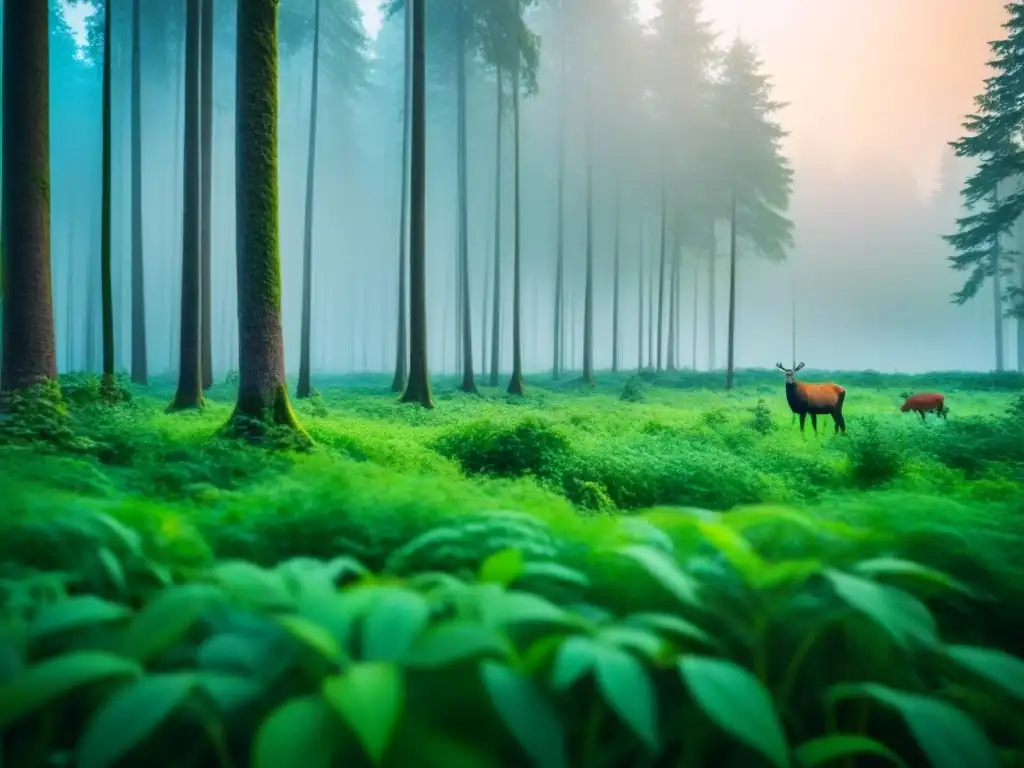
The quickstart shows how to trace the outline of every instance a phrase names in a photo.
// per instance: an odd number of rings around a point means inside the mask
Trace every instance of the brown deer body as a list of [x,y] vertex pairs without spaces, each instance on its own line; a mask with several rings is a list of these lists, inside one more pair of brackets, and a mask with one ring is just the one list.
[[834,383],[826,383],[814,384],[795,381],[795,374],[805,366],[802,362],[792,369],[788,369],[778,362],[777,367],[786,375],[786,395],[788,404],[792,411],[799,416],[801,433],[805,428],[806,416],[810,414],[813,431],[817,434],[817,417],[822,414],[833,417],[836,435],[841,430],[845,435],[846,431],[845,419],[842,411],[846,394],[845,388]]
[[932,412],[945,420],[949,410],[944,404],[944,395],[937,393],[923,393],[912,395],[903,392],[900,396],[906,399],[900,409],[901,412],[916,412],[921,416],[922,421],[926,421],[926,414]]

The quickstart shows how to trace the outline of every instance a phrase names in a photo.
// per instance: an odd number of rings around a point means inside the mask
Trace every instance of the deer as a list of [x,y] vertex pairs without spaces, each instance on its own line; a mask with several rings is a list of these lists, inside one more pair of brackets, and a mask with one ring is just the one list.
[[933,412],[939,417],[946,419],[949,410],[944,403],[944,395],[937,393],[921,393],[912,395],[905,392],[899,396],[905,399],[899,411],[904,413],[912,411],[919,414],[924,423],[927,413]]
[[846,425],[842,410],[846,394],[846,389],[836,383],[808,383],[795,381],[795,373],[800,371],[805,365],[802,361],[792,369],[788,369],[781,362],[776,365],[785,375],[787,402],[793,413],[799,416],[801,434],[805,429],[806,416],[810,413],[813,430],[817,436],[817,416],[828,415],[833,418],[836,435],[841,430],[846,435]]

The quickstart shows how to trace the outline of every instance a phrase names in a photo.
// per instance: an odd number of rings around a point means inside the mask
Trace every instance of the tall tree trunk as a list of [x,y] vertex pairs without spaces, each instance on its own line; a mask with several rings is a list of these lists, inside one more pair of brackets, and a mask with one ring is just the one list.
[[714,222],[712,222],[709,229],[708,258],[708,371],[716,370],[716,292],[717,280],[716,274],[717,254],[717,243]]
[[736,302],[736,273],[737,251],[737,207],[736,190],[734,185],[731,194],[730,217],[730,262],[729,285],[729,310],[728,321],[726,389],[732,389],[734,382],[735,328]]
[[410,4],[407,2],[404,13],[404,60],[402,126],[402,155],[400,205],[398,280],[398,321],[394,375],[391,386],[392,392],[399,393],[405,389],[408,373],[408,331],[406,271],[408,219],[407,215],[408,197],[411,70],[410,66],[412,30]]
[[410,110],[411,120],[410,213],[410,363],[409,380],[401,401],[415,402],[427,408],[434,407],[428,374],[425,248],[425,164],[426,158],[425,129],[426,125],[425,102],[425,0],[410,0],[412,9],[411,58],[408,64],[412,70],[412,84]]
[[613,276],[612,359],[612,372],[617,373],[619,369],[620,303],[620,227],[621,211],[620,180],[616,178],[615,188],[614,209],[613,214],[615,218],[614,225],[613,260]]
[[132,20],[131,89],[131,260],[131,299],[132,303],[131,322],[131,379],[134,384],[148,385],[148,373],[143,243],[142,164],[142,149],[141,132],[142,122],[141,99],[141,75],[140,30],[141,0],[134,0]]
[[696,372],[697,368],[697,349],[698,327],[698,308],[699,286],[699,273],[696,265],[694,265],[693,276],[693,286],[692,329],[692,343],[691,370]]
[[484,376],[487,357],[487,344],[488,330],[487,323],[488,309],[489,287],[491,279],[490,243],[485,249],[485,271],[482,289],[481,326],[481,331],[480,336],[481,342],[481,351],[480,360],[481,366],[480,375]]
[[202,406],[201,347],[201,295],[200,228],[201,203],[199,127],[200,11],[200,0],[187,0],[185,59],[185,110],[183,189],[180,361],[178,386],[171,408],[177,410]]
[[[1016,303],[1017,314],[1016,327],[1016,357],[1017,371],[1024,373],[1024,294],[1019,294]],[[1016,226],[1018,290],[1024,291],[1024,220],[1019,220]]]
[[663,173],[661,193],[661,221],[659,266],[657,290],[658,294],[657,307],[656,370],[661,372],[663,360],[664,297],[666,264],[667,258],[667,199],[666,181]]
[[460,388],[463,392],[477,394],[473,364],[472,332],[468,243],[468,190],[467,167],[467,123],[466,44],[466,0],[460,0],[457,9],[457,92],[458,192],[459,228],[458,235],[459,265],[460,331],[462,374]]
[[88,292],[86,306],[87,315],[86,356],[86,370],[90,373],[95,373],[102,370],[102,346],[97,355],[97,331],[101,330],[99,320],[102,313],[101,309],[97,311],[97,303],[102,304],[102,300],[98,295],[101,290],[101,281],[97,281],[96,258],[98,252],[92,250],[96,245],[96,220],[90,209],[88,219],[88,240],[84,249],[86,257],[83,262],[88,266],[87,277]]
[[301,331],[300,342],[300,364],[296,398],[308,398],[311,394],[311,332],[313,212],[315,181],[318,99],[321,5],[321,0],[316,0],[314,10],[314,33],[312,59],[307,167],[305,197]]
[[268,422],[303,433],[291,407],[285,381],[284,344],[281,320],[281,278],[278,217],[278,102],[277,93],[278,69],[277,0],[244,0],[237,5],[236,84],[236,234],[240,370],[237,402],[231,420],[233,431],[259,440]]
[[645,283],[644,276],[645,246],[643,234],[643,227],[641,223],[639,242],[639,263],[638,286],[638,339],[637,366],[638,372],[644,371],[644,291]]
[[[583,381],[594,386],[593,357],[593,195],[593,148],[592,119],[588,113],[586,133],[587,154],[586,183],[586,228],[585,267],[583,349],[582,375]],[[588,83],[588,109],[590,104]]]
[[493,286],[489,386],[495,387],[499,385],[501,298],[501,279],[502,167],[503,92],[503,72],[500,64],[496,69],[496,135],[495,158],[495,192]]
[[520,64],[517,55],[512,77],[513,147],[513,216],[514,246],[513,259],[514,263],[513,286],[513,369],[507,392],[514,395],[525,395],[525,386],[523,378],[521,324],[521,199],[520,176]]
[[111,260],[111,167],[112,163],[111,142],[111,88],[112,40],[111,36],[112,2],[108,0],[104,5],[104,44],[102,82],[102,110],[101,231],[100,259],[101,275],[102,343],[102,387],[106,390],[114,388],[115,364],[112,277]]
[[677,337],[677,325],[676,284],[678,280],[676,252],[676,238],[674,237],[669,251],[671,255],[668,264],[668,318],[666,361],[666,369],[671,372],[676,370],[677,353],[676,349]]
[[650,260],[648,273],[647,326],[647,367],[653,369],[655,364],[654,345],[655,334],[654,323],[655,290],[656,282],[655,257],[653,248],[650,253]]
[[201,185],[200,245],[201,271],[201,379],[204,390],[213,386],[212,355],[212,253],[211,249],[212,227],[212,168],[213,70],[214,20],[213,7],[215,0],[203,0],[200,25],[201,32],[200,51],[200,111]]
[[[1004,317],[1001,274],[1002,262],[1001,234],[996,234],[993,240],[991,256],[992,280],[994,313],[995,370],[1002,373],[1005,369],[1004,358]],[[999,191],[998,186],[993,193],[993,208],[999,204]]]
[[565,227],[564,194],[566,155],[566,122],[567,78],[564,25],[564,7],[562,13],[563,32],[560,49],[560,89],[558,131],[558,144],[557,219],[556,265],[554,311],[554,334],[552,376],[556,381],[560,378],[564,362],[564,317]]

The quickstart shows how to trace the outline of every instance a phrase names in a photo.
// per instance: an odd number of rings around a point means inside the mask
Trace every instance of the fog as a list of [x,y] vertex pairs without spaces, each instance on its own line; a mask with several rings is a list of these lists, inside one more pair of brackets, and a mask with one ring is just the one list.
[[[949,268],[950,249],[939,237],[954,231],[960,185],[969,169],[947,150],[985,77],[986,41],[1000,36],[999,0],[863,0],[856,4],[835,0],[711,1],[704,5],[726,44],[737,30],[757,47],[779,99],[790,103],[780,114],[795,178],[789,214],[796,242],[783,264],[772,264],[741,246],[737,288],[736,366],[765,368],[790,358],[795,307],[797,357],[812,368],[918,372],[949,369],[990,370],[995,364],[992,291],[984,289],[963,307],[950,300],[965,278]],[[390,370],[394,364],[397,320],[404,59],[402,16],[384,20],[366,1],[366,82],[354,84],[327,53],[322,63],[314,201],[312,366],[315,373]],[[557,38],[544,5],[529,17],[542,42],[538,93],[522,100],[523,361],[526,373],[548,370],[552,365],[559,107],[567,109],[566,228],[566,368],[581,367],[587,126],[631,125],[620,104],[598,96],[589,114],[578,89],[559,90]],[[55,319],[60,370],[99,369],[100,71],[96,44],[82,46],[91,8],[54,0],[51,54],[52,236]],[[180,302],[183,118],[184,0],[160,0],[167,18],[143,25],[142,131],[145,279],[150,370],[157,374],[177,369]],[[456,203],[455,88],[447,63],[452,53],[429,45],[427,259],[430,368],[435,373],[455,371]],[[286,366],[290,375],[298,371],[303,233],[311,73],[311,42],[296,33],[290,46],[283,40],[280,63],[279,186]],[[234,47],[232,3],[220,3],[215,25],[212,254],[214,370],[218,378],[236,367],[234,163]],[[495,73],[470,61],[468,103],[469,251],[475,362],[479,371],[490,333],[490,266],[494,248]],[[113,251],[118,368],[128,369],[130,329],[130,18],[117,3],[113,23]],[[719,229],[712,341],[706,255],[683,247],[678,344],[680,367],[724,367],[728,289],[727,232]],[[605,143],[595,165],[595,368],[611,366],[614,167],[651,167],[650,147],[618,138]],[[639,265],[649,277],[658,235],[657,182],[630,184],[620,224],[622,271],[621,367],[637,366]],[[507,120],[503,146],[502,371],[511,369],[511,130]],[[1015,321],[1005,321],[1006,366],[1018,366]],[[296,13],[313,6],[311,0],[283,0]],[[648,21],[658,10],[647,2],[638,9]],[[640,51],[616,51],[626,62]]]

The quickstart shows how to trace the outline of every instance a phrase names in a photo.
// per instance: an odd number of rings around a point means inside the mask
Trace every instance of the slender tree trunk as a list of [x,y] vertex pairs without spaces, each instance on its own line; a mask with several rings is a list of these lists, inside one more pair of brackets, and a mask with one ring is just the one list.
[[214,20],[213,7],[215,0],[202,0],[200,55],[200,111],[201,187],[200,241],[201,275],[201,379],[204,390],[213,386],[212,355],[212,253],[211,248],[212,226],[212,168],[213,70]]
[[503,90],[503,71],[499,65],[496,69],[496,135],[495,158],[495,189],[493,287],[489,386],[495,387],[499,384],[501,301],[501,279],[502,169]]
[[231,418],[231,431],[259,440],[269,423],[303,433],[291,407],[285,381],[284,344],[281,320],[281,280],[278,215],[278,102],[277,93],[278,69],[277,0],[244,0],[237,5],[236,86],[236,234],[240,370],[237,402]]
[[111,24],[112,15],[111,2],[104,4],[104,46],[102,76],[102,107],[101,236],[100,254],[102,331],[102,388],[109,390],[114,387],[115,365],[113,301],[111,257],[111,167],[112,163],[111,140],[111,67],[112,63]]
[[620,228],[621,210],[620,181],[616,177],[614,207],[613,214],[615,218],[614,225],[613,260],[613,282],[612,355],[612,372],[617,373],[619,368],[620,306]]
[[309,398],[312,392],[311,381],[311,333],[313,213],[315,181],[317,131],[321,0],[316,0],[314,11],[314,37],[313,41],[307,166],[305,198],[303,263],[302,306],[299,374],[296,393],[296,398]]
[[411,120],[410,213],[410,363],[409,380],[401,401],[414,402],[428,408],[434,407],[428,374],[425,242],[425,164],[426,158],[425,129],[426,125],[425,102],[425,0],[410,0],[412,9],[411,57],[412,81],[410,109]]
[[[88,284],[87,311],[86,368],[89,373],[94,373],[102,370],[102,346],[97,356],[97,331],[101,330],[98,316],[97,303],[102,304],[102,300],[99,296],[101,289],[101,282],[97,281],[96,258],[98,252],[92,250],[96,245],[96,219],[90,214],[88,228],[88,243],[84,249],[86,257],[84,261],[88,266],[87,278]],[[100,308],[99,315],[103,314]]]
[[402,156],[400,208],[398,278],[398,321],[394,375],[391,386],[392,392],[399,393],[405,389],[408,373],[408,330],[406,272],[408,217],[409,151],[411,72],[410,66],[412,30],[410,4],[406,3],[404,15],[404,60],[402,126]]
[[[584,381],[594,387],[593,356],[593,194],[593,150],[592,119],[588,113],[586,133],[587,154],[586,183],[586,232],[585,267],[583,349],[582,376]],[[590,103],[588,83],[588,108]]]
[[132,302],[131,325],[132,336],[131,359],[131,379],[134,384],[148,385],[148,374],[145,289],[144,276],[142,196],[141,85],[140,20],[142,0],[134,0],[132,19],[131,90],[131,220],[132,224],[131,257],[131,290]]
[[717,254],[717,243],[714,225],[712,222],[709,232],[708,261],[708,371],[716,370],[716,292],[717,280],[716,274]]
[[677,370],[681,365],[681,356],[679,352],[680,309],[679,301],[680,263],[680,233],[676,227],[671,248],[671,259],[669,267],[669,319],[667,369],[671,371]]
[[645,282],[644,278],[645,246],[643,234],[643,227],[641,222],[639,241],[639,263],[638,286],[638,337],[637,366],[638,372],[644,371],[644,294]]
[[[1016,309],[1018,313],[1016,323],[1016,355],[1017,371],[1024,373],[1024,294],[1017,296]],[[1017,257],[1018,289],[1024,292],[1024,221],[1019,220],[1016,227],[1017,237]]]
[[200,232],[201,196],[199,128],[200,11],[200,0],[187,0],[185,71],[185,111],[183,189],[181,311],[180,355],[178,388],[171,406],[174,410],[201,406],[203,401],[201,361],[201,275]]
[[514,395],[525,395],[525,386],[523,378],[521,324],[521,199],[520,176],[520,65],[517,57],[516,63],[513,67],[512,82],[513,142],[513,218],[514,244],[513,259],[514,263],[513,288],[513,369],[507,392]]
[[[997,234],[993,241],[991,260],[994,315],[995,370],[1002,373],[1005,369],[1004,360],[1004,317],[1001,274],[1002,262],[1001,234]],[[999,204],[999,191],[998,187],[993,191],[994,207]]]
[[666,182],[663,175],[661,194],[661,221],[659,266],[657,290],[657,331],[656,370],[661,372],[663,361],[664,296],[667,253],[667,199]]
[[466,0],[460,0],[457,9],[457,92],[458,190],[459,228],[458,235],[459,265],[460,329],[462,376],[460,388],[463,392],[477,394],[473,363],[472,332],[468,243],[468,190],[467,165],[467,134],[466,33]]
[[727,366],[726,389],[732,389],[734,381],[735,331],[736,299],[737,230],[737,203],[735,185],[731,194],[730,219],[730,263],[729,286],[729,305],[727,351]]
[[647,325],[647,367],[653,370],[655,363],[654,343],[655,335],[654,324],[655,290],[656,284],[655,253],[651,248],[648,274]]
[[50,255],[49,10],[48,0],[9,0],[3,4],[2,143],[2,295],[2,361],[0,377],[0,408],[9,405],[9,394],[57,378]]
[[558,144],[557,221],[556,264],[554,310],[554,337],[552,375],[553,379],[558,380],[562,372],[564,353],[563,343],[564,333],[564,310],[565,232],[564,190],[566,157],[566,123],[567,77],[566,70],[565,37],[563,32],[560,50],[560,90],[558,132]]
[[693,276],[693,281],[692,334],[692,345],[691,370],[696,372],[697,368],[697,349],[698,327],[698,307],[699,285],[699,273],[696,265],[694,265]]

